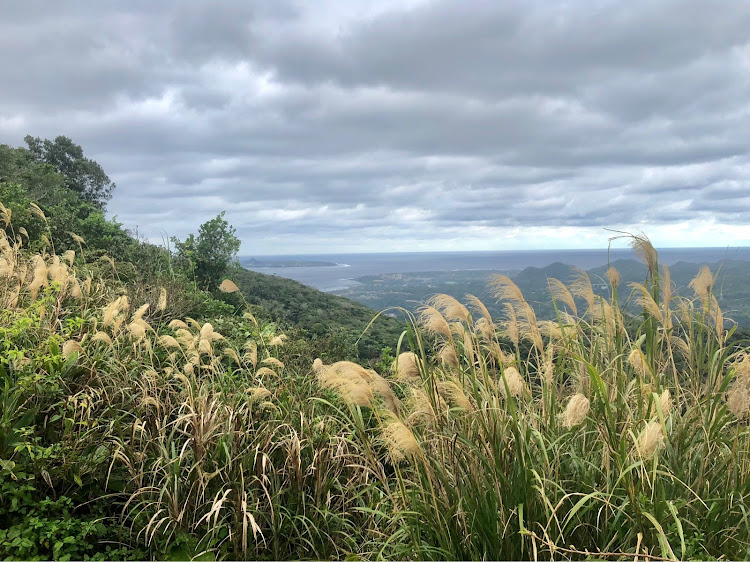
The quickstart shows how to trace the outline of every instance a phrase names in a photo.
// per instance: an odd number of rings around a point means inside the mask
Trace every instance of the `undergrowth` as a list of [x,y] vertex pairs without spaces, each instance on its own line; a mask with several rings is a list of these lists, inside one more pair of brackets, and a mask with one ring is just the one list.
[[[134,291],[117,276],[115,262],[87,260],[83,248],[57,255],[48,239],[30,244],[24,231],[15,232],[9,211],[0,209],[0,405],[0,556],[15,559],[343,559],[581,559],[748,559],[750,527],[747,514],[749,454],[750,350],[728,344],[732,329],[713,296],[713,274],[704,268],[691,284],[693,298],[673,296],[668,268],[659,266],[657,253],[643,236],[631,239],[650,270],[644,283],[621,288],[616,270],[608,272],[609,298],[595,296],[585,272],[570,286],[549,279],[557,321],[537,321],[534,310],[509,278],[495,275],[490,288],[506,310],[503,318],[493,318],[478,298],[437,295],[407,322],[392,361],[380,361],[379,373],[356,364],[299,356],[302,348],[245,308],[219,307],[214,318],[181,317],[179,301],[163,286]],[[638,318],[626,318],[623,301],[635,298],[643,312]],[[220,288],[229,294],[238,290],[228,279]]]

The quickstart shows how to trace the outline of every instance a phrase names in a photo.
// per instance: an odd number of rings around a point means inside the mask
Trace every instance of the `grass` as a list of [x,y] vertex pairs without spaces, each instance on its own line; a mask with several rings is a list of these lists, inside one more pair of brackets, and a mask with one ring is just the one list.
[[[47,501],[70,498],[68,517],[107,522],[111,535],[102,530],[90,547],[103,557],[107,545],[118,544],[116,557],[272,559],[377,558],[402,559],[741,559],[750,558],[749,480],[750,349],[728,345],[732,330],[713,297],[713,274],[705,269],[694,279],[694,298],[673,297],[668,272],[645,237],[632,238],[650,271],[645,283],[621,288],[616,271],[609,272],[610,297],[595,296],[585,273],[569,286],[549,280],[558,321],[541,323],[512,280],[498,275],[490,285],[507,314],[494,319],[477,297],[436,296],[407,321],[391,371],[378,373],[347,361],[329,364],[295,356],[293,343],[249,314],[197,319],[177,317],[161,287],[150,288],[143,302],[131,302],[127,287],[98,263],[87,263],[80,252],[56,256],[51,246],[34,254],[2,208],[5,230],[0,232],[0,480],[0,528],[8,530],[27,524]],[[0,533],[0,553],[5,557],[61,558],[67,551],[62,541],[31,553]],[[625,316],[623,298],[638,300],[643,313],[635,319]],[[237,286],[227,280],[223,290],[236,293]]]

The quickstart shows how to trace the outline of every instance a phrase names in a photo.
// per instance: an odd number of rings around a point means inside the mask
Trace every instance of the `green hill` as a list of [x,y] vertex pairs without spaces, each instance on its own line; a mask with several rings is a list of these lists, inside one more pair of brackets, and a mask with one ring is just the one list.
[[395,348],[404,325],[392,317],[381,315],[368,327],[377,311],[369,307],[346,298],[323,292],[292,280],[242,269],[231,275],[249,303],[260,307],[270,315],[273,320],[284,326],[296,326],[308,338],[319,339],[334,335],[344,339],[343,344],[351,350],[358,339],[357,354],[361,360],[375,359],[386,345]]

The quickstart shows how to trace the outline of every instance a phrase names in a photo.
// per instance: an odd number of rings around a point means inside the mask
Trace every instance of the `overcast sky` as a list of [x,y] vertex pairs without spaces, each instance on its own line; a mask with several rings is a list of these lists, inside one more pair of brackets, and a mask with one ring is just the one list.
[[59,2],[23,0],[0,5],[0,142],[20,146],[24,136],[69,136],[105,168],[117,186],[108,214],[156,242],[168,235],[182,237],[224,209],[243,242],[241,254],[606,247],[609,228],[646,232],[658,246],[734,246],[750,244],[750,3],[743,0],[606,1],[278,0]]

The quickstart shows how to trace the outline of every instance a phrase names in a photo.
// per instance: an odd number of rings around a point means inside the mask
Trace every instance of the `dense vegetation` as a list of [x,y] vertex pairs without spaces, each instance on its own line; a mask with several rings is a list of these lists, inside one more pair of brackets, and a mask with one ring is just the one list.
[[[479,298],[438,295],[403,323],[404,337],[393,341],[396,359],[381,358],[374,370],[319,352],[322,338],[303,327],[282,334],[273,319],[273,293],[249,302],[262,278],[226,268],[230,278],[205,292],[196,278],[199,238],[174,255],[130,238],[66,185],[50,164],[15,160],[0,189],[13,196],[0,209],[0,556],[19,559],[241,559],[338,558],[443,559],[621,558],[662,559],[750,558],[750,521],[745,508],[750,490],[750,350],[728,342],[733,329],[725,320],[714,293],[715,276],[705,267],[691,280],[691,297],[674,297],[669,273],[646,238],[632,239],[646,266],[647,281],[625,287],[614,267],[606,273],[608,295],[597,295],[585,273],[568,283],[549,280],[557,319],[542,322],[509,277],[494,275],[488,289],[504,311],[494,318]],[[106,225],[111,235],[123,236],[120,258],[106,256],[87,220]],[[50,181],[56,193],[47,193],[20,172],[25,166]],[[304,306],[280,304],[289,320],[307,318]],[[622,312],[622,305],[632,292],[641,312],[634,318]],[[228,237],[234,235],[220,216],[214,224]],[[312,294],[308,308],[325,310]],[[68,211],[69,226],[53,215]]]

